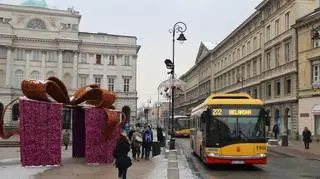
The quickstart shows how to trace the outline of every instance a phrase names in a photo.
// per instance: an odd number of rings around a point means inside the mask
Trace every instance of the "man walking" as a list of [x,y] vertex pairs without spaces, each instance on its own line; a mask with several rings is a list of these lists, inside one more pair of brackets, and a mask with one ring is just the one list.
[[68,148],[68,147],[70,140],[70,134],[68,130],[69,129],[65,130],[64,134],[63,135],[63,142],[65,146],[65,150],[69,149]]
[[150,153],[152,145],[153,140],[153,136],[152,131],[150,126],[148,126],[144,132],[143,139],[144,151],[145,159],[148,160],[149,160]]
[[306,127],[305,126],[303,133],[303,139],[305,147],[305,149],[309,149],[309,144],[311,141],[311,134],[310,130]]
[[276,140],[277,138],[279,133],[279,129],[277,124],[276,123],[273,127],[273,131],[275,138]]

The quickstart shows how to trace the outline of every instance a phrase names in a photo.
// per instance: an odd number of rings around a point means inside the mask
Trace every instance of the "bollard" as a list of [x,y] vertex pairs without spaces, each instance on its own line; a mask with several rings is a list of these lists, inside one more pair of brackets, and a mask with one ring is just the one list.
[[288,136],[286,135],[282,135],[282,141],[281,142],[282,146],[288,146]]
[[171,138],[169,144],[170,144],[169,147],[170,145],[170,150],[174,150],[175,148],[175,138]]

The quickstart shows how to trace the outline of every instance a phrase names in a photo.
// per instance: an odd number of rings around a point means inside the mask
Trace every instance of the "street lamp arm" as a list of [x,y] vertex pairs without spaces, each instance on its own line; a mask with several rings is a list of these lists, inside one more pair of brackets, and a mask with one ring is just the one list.
[[187,27],[185,23],[181,22],[178,22],[174,24],[173,29],[170,30],[174,32],[176,31],[182,33],[186,31],[187,29]]

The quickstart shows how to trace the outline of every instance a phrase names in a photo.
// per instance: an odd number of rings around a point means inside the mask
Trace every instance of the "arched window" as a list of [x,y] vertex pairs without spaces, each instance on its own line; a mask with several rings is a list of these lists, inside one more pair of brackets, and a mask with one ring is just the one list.
[[63,78],[63,81],[66,86],[66,88],[70,88],[71,87],[72,79],[71,75],[68,73],[66,73]]
[[17,103],[13,105],[12,110],[12,121],[17,121],[19,118],[19,103]]
[[32,71],[31,75],[30,73],[30,78],[34,80],[39,80],[40,76],[40,73],[37,71]]
[[27,26],[27,28],[36,29],[46,29],[46,27],[44,21],[43,21],[39,19],[34,19],[30,20]]
[[2,88],[5,84],[5,74],[3,70],[0,70],[0,86],[2,86]]
[[15,73],[15,87],[17,88],[21,88],[21,83],[24,79],[24,72],[21,70],[16,70]]
[[55,73],[53,71],[49,71],[46,76],[47,78],[55,76]]

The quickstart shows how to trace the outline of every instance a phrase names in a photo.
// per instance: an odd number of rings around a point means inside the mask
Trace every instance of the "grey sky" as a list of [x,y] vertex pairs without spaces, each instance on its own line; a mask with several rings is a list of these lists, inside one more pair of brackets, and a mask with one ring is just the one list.
[[[137,36],[138,42],[141,47],[138,57],[138,78],[137,82],[138,100],[138,108],[147,104],[147,99],[152,99],[152,104],[158,100],[157,87],[161,82],[169,78],[163,60],[172,57],[172,34],[169,33],[169,29],[178,21],[182,21],[186,24],[188,28],[185,34],[187,41],[183,44],[176,43],[175,59],[176,73],[179,77],[193,66],[198,50],[201,41],[219,42],[225,38],[228,34],[245,20],[250,14],[254,12],[254,8],[263,0],[162,0],[71,0],[46,0],[51,8],[66,9],[72,6],[81,13],[82,17],[80,27],[80,31],[95,32],[103,32],[112,34],[129,35]],[[12,4],[20,4],[25,0],[0,0],[1,3]]]

